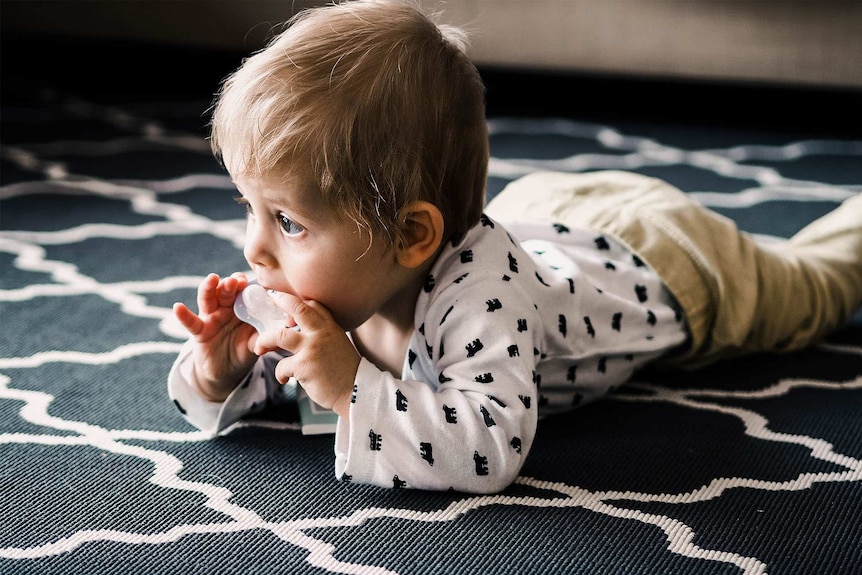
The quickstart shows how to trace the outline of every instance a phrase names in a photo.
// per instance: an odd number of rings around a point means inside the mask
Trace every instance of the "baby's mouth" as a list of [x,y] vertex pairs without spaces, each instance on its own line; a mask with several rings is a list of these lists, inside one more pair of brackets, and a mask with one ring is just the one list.
[[266,292],[270,297],[276,296],[280,294],[284,294],[293,295],[291,291],[273,288],[266,284],[259,284]]

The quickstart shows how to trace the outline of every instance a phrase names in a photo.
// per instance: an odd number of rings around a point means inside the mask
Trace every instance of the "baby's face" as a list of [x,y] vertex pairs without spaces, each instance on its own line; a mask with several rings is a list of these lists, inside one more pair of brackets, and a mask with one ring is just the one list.
[[386,306],[393,295],[388,287],[388,278],[399,275],[395,253],[377,238],[372,242],[367,230],[362,230],[349,217],[337,218],[314,190],[294,181],[271,177],[240,177],[235,180],[241,196],[238,200],[247,206],[248,213],[244,255],[260,284],[267,289],[293,294],[304,300],[315,300],[327,307],[338,324],[345,330],[353,329]]

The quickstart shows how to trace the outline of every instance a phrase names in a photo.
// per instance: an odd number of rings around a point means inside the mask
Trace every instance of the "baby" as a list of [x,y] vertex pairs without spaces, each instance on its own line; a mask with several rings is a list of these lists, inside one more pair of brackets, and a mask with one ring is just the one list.
[[616,171],[576,174],[536,173],[514,182],[485,207],[488,147],[482,79],[465,53],[465,37],[458,29],[438,24],[409,3],[359,0],[304,11],[262,50],[248,58],[220,87],[212,117],[211,145],[236,184],[248,215],[244,254],[256,278],[286,315],[285,326],[260,333],[234,315],[233,302],[250,280],[243,274],[205,277],[198,290],[197,313],[179,302],[173,312],[191,335],[169,374],[169,394],[190,423],[214,435],[239,419],[283,398],[281,386],[293,377],[315,402],[339,414],[335,443],[335,475],[342,480],[392,487],[491,493],[504,489],[516,478],[530,450],[540,417],[573,409],[621,385],[648,362],[691,367],[742,353],[804,347],[842,325],[862,301],[862,197],[856,196],[785,243],[761,247],[728,220],[691,202],[682,192],[658,180]]

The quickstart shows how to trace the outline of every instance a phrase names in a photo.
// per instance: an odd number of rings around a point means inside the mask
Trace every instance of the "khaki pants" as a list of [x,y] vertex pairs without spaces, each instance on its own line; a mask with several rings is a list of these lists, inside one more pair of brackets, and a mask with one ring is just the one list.
[[664,362],[678,367],[694,367],[743,353],[797,349],[809,345],[845,324],[862,302],[862,194],[857,194],[786,241],[763,244],[738,229],[732,220],[704,208],[665,181],[622,171],[602,171],[579,174],[547,172],[533,173],[509,184],[486,208],[487,215],[501,221],[541,218],[594,229],[618,239],[657,272],[685,312],[691,341],[687,351],[667,357]]

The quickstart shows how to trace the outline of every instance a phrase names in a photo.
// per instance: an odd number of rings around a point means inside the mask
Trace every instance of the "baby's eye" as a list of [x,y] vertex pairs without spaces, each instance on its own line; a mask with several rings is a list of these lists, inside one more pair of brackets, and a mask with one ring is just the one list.
[[283,214],[279,214],[280,224],[284,232],[288,235],[296,235],[302,232],[304,229],[303,227],[293,221]]

